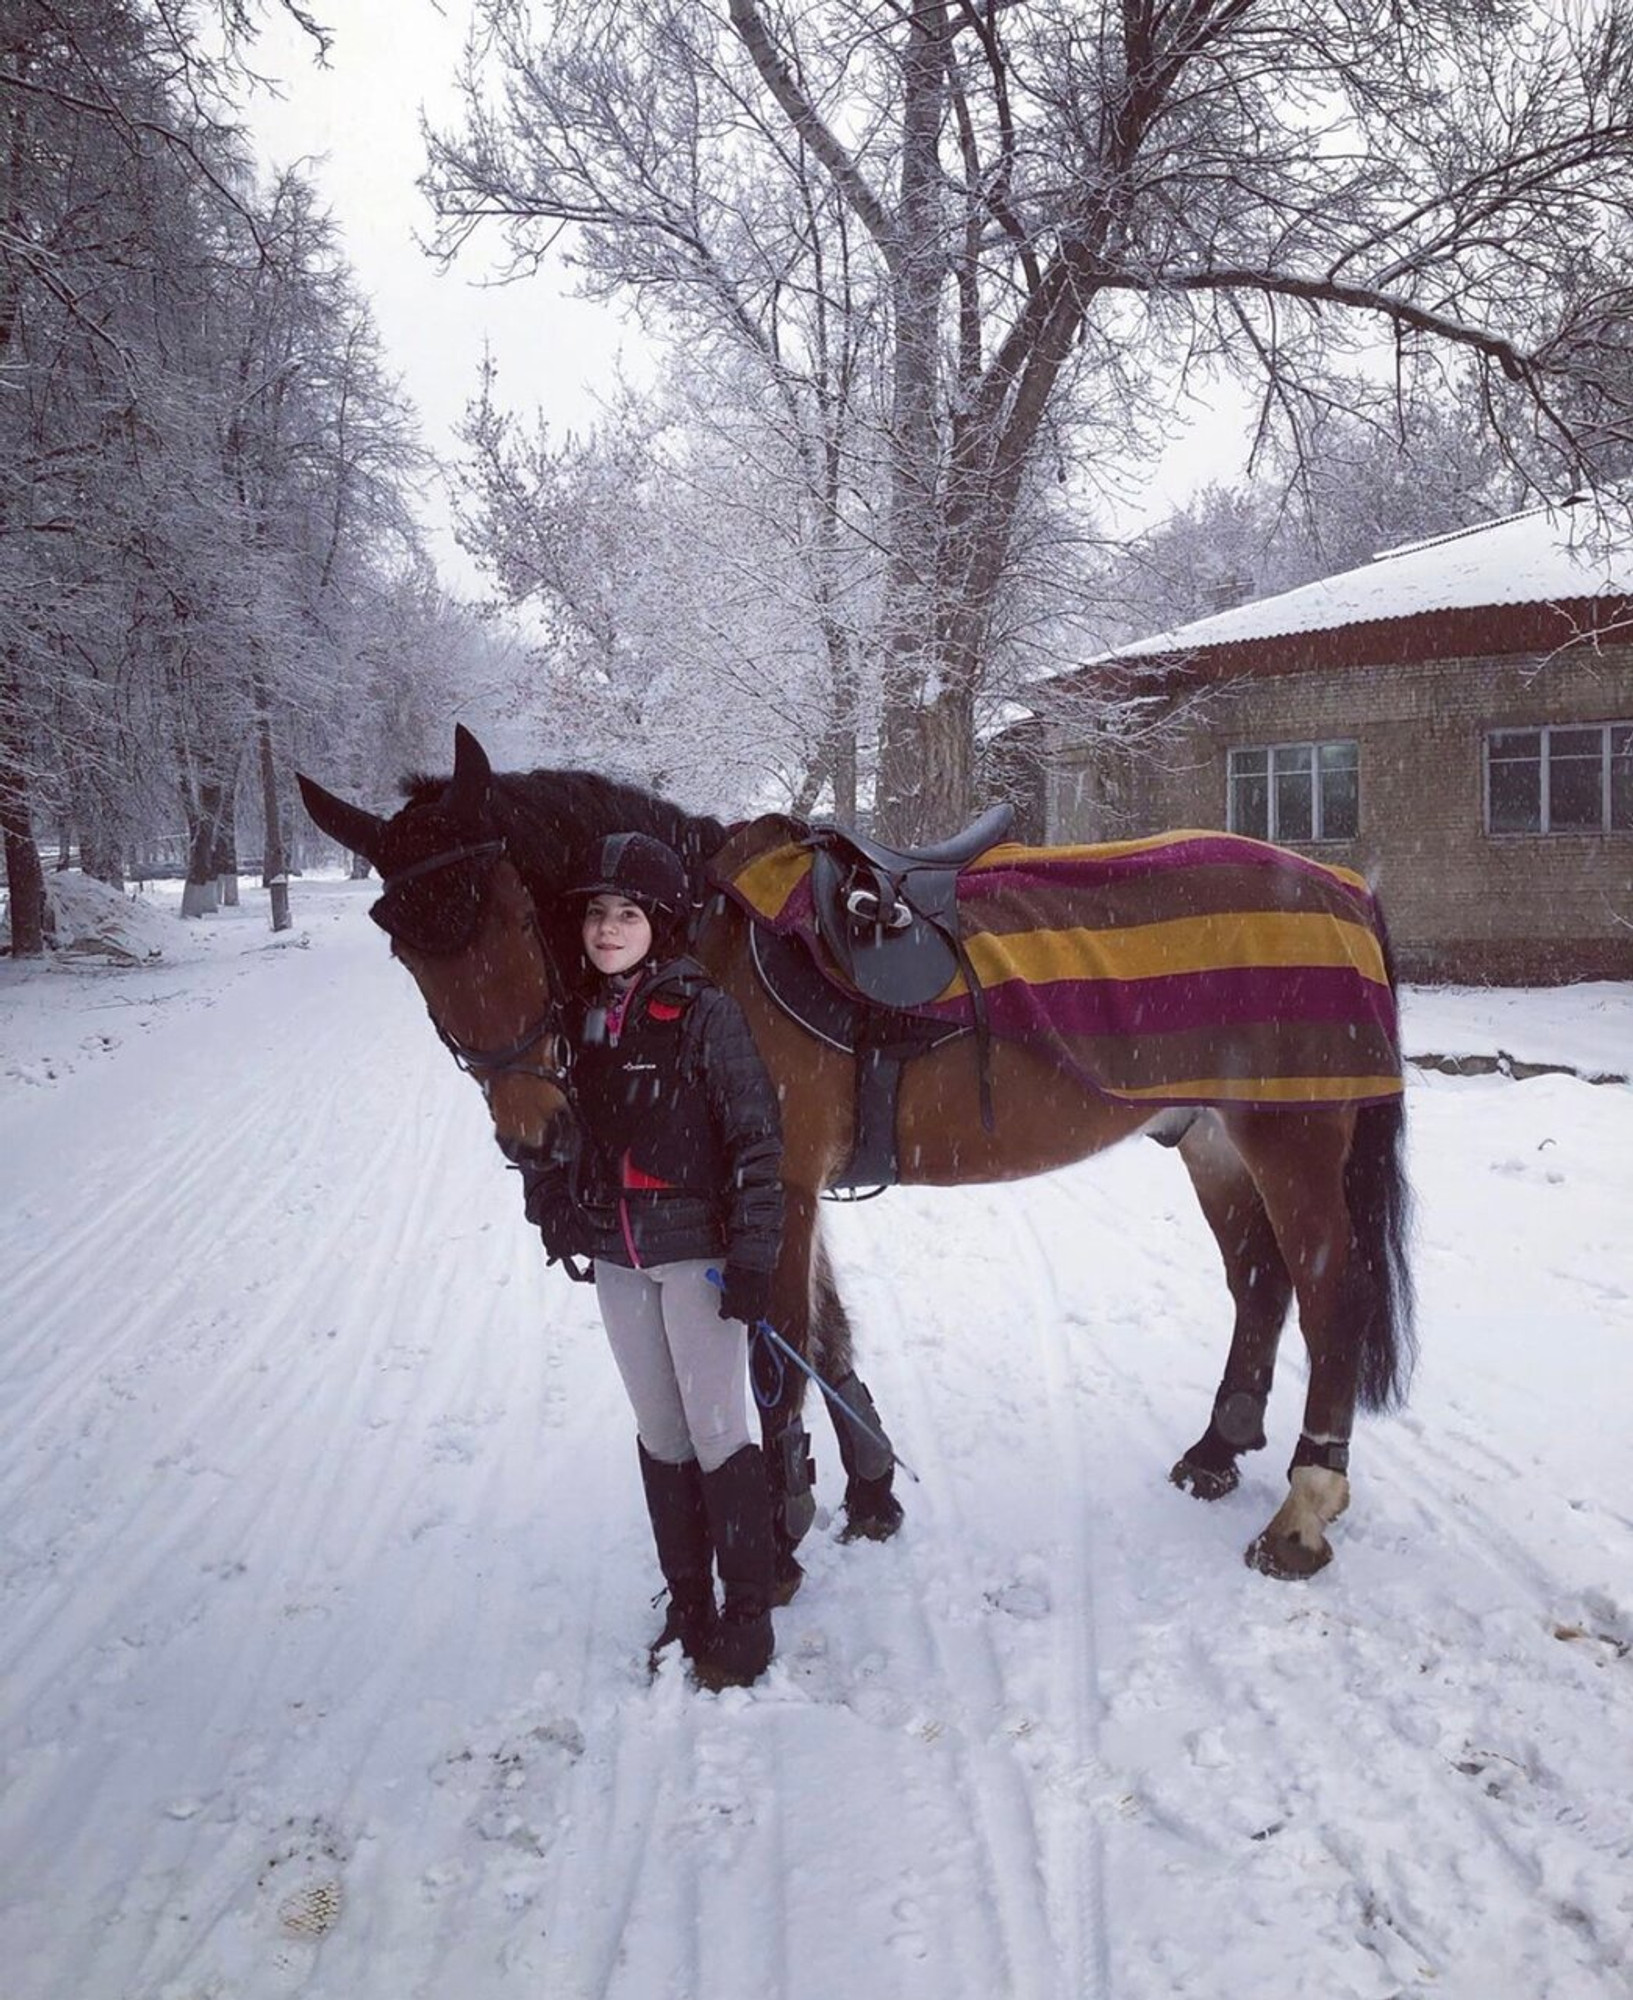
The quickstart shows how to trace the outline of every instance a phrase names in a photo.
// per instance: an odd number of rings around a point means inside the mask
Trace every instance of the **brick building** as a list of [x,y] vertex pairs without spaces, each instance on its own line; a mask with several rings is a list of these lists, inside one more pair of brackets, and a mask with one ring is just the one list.
[[[1522,984],[1633,975],[1633,540],[1609,537],[1591,507],[1550,507],[1387,553],[1362,568],[1218,614],[1133,645],[1062,677],[1025,732],[1040,740],[1046,838],[1053,842],[1099,841],[1179,826],[1225,826],[1364,871],[1381,893],[1404,977]],[[1117,743],[1071,719],[1070,694],[1136,688],[1149,702],[1134,743]]]

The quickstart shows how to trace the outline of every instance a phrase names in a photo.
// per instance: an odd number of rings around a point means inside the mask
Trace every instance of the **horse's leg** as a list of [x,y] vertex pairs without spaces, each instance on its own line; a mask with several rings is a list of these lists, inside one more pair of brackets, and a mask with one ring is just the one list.
[[[801,1417],[807,1377],[776,1354],[761,1340],[751,1346],[751,1376],[760,1410],[763,1448],[772,1489],[777,1603],[789,1602],[803,1574],[794,1551],[811,1526],[815,1510],[810,1439]],[[812,1343],[813,1260],[816,1242],[816,1195],[786,1186],[784,1229],[772,1291],[770,1323],[797,1354],[808,1359]]]
[[1294,1286],[1254,1179],[1215,1117],[1204,1115],[1193,1122],[1178,1147],[1207,1221],[1221,1251],[1235,1315],[1231,1346],[1205,1433],[1181,1457],[1169,1474],[1173,1483],[1206,1500],[1216,1500],[1237,1488],[1239,1454],[1265,1446],[1264,1414],[1273,1379],[1277,1348]]
[[892,1490],[895,1456],[868,1389],[854,1372],[850,1323],[837,1290],[825,1241],[816,1235],[812,1285],[813,1363],[835,1392],[834,1398],[825,1396],[847,1478],[845,1501],[846,1522],[841,1539],[889,1539],[902,1524],[902,1509]]
[[1324,1530],[1349,1505],[1348,1451],[1359,1380],[1360,1343],[1345,1319],[1352,1233],[1344,1171],[1354,1126],[1353,1111],[1309,1113],[1231,1109],[1221,1114],[1225,1128],[1255,1182],[1293,1284],[1310,1367],[1302,1434],[1289,1468],[1289,1497],[1246,1553],[1247,1562],[1272,1576],[1294,1578],[1311,1576],[1332,1558]]

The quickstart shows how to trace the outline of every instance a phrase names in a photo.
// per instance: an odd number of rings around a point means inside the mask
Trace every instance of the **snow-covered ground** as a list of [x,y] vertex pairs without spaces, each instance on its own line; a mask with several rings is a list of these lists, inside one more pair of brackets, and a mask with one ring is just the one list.
[[[366,912],[369,884],[303,882],[295,934],[272,938],[261,899],[186,928],[156,914],[167,956],[131,970],[0,968],[0,1984],[8,2000],[488,2000],[767,2000],[1389,1999],[1626,2000],[1633,1957],[1633,1230],[1633,1089],[1572,1078],[1421,1075],[1410,1092],[1423,1358],[1409,1414],[1364,1428],[1334,1566],[1306,1586],[1267,1581],[1239,1558],[1278,1500],[1301,1395],[1296,1337],[1286,1343],[1271,1447],[1211,1509],[1167,1486],[1167,1465],[1203,1425],[1230,1317],[1213,1253],[1176,1158],[1142,1143],[1030,1184],[889,1197],[830,1218],[869,1381],[918,1483],[894,1544],[841,1547],[824,1517],[764,1684],[713,1698],[643,1673],[655,1587],[627,1414],[586,1293],[544,1267],[471,1085],[452,1068]],[[1408,996],[1407,1045],[1627,1074],[1633,1054],[1633,987]],[[835,1450],[815,1418],[824,1501],[839,1499]]]

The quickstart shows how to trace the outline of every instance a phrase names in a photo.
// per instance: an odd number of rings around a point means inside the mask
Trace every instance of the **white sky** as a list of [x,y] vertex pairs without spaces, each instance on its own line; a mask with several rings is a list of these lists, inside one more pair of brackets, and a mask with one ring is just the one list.
[[[460,113],[454,83],[468,17],[465,0],[440,8],[430,0],[316,0],[315,12],[333,31],[329,68],[317,67],[310,42],[283,18],[268,17],[251,59],[260,73],[281,79],[285,94],[257,93],[245,108],[246,122],[269,169],[302,160],[343,232],[346,256],[373,307],[389,360],[421,415],[427,444],[442,457],[455,453],[453,430],[475,390],[485,341],[498,362],[500,398],[520,409],[541,408],[554,426],[582,428],[595,418],[594,392],[611,386],[619,362],[639,340],[612,311],[572,297],[564,285],[542,276],[507,285],[482,284],[492,269],[479,242],[468,247],[453,270],[444,271],[419,245],[432,234],[431,211],[417,184],[425,165],[420,118],[452,126]],[[426,506],[443,572],[454,588],[474,588],[476,573],[444,527],[447,506],[432,494]],[[490,255],[496,262],[503,250],[495,231]]]

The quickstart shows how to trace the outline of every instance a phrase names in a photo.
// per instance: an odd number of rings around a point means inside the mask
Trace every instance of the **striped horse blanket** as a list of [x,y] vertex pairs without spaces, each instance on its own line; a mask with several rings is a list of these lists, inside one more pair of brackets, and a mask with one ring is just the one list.
[[[1154,1106],[1232,1103],[1288,1107],[1391,1100],[1402,1091],[1396,1011],[1378,906],[1361,876],[1246,837],[1191,830],[1108,844],[1043,848],[1004,843],[979,856],[958,879],[958,908],[965,954],[982,990],[992,1035],[1040,1054],[1077,1081],[1113,1099]],[[800,936],[831,981],[844,983],[816,933],[809,878],[811,858],[796,822],[771,814],[738,827],[710,865],[715,883],[757,923]],[[973,1027],[970,992],[961,972],[913,1018]]]

